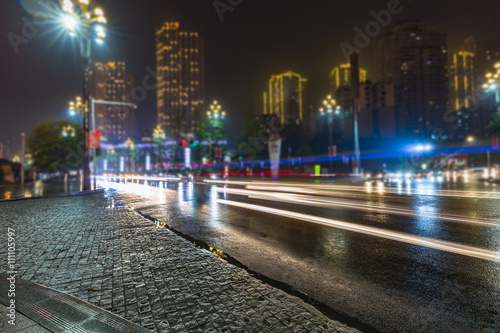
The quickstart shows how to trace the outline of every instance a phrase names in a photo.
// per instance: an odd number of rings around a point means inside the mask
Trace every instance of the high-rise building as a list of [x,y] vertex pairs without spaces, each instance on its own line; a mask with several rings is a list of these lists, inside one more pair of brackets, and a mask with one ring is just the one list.
[[[97,62],[92,62],[89,73],[89,83],[90,94],[94,99],[104,101],[133,103],[133,99],[132,95],[134,84],[134,78],[126,70],[126,66],[125,62],[109,62],[105,63]],[[100,131],[100,141],[112,143],[121,143],[136,134],[136,121],[135,108],[128,106],[99,104],[95,104],[96,129]]]
[[468,137],[483,138],[487,138],[489,134],[487,127],[490,122],[495,111],[494,100],[491,95],[484,91],[483,86],[487,80],[485,76],[486,72],[491,71],[492,63],[498,55],[491,46],[488,46],[481,43],[477,43],[475,37],[468,37],[461,48],[453,53],[450,58],[450,103],[452,111],[448,119],[451,125],[450,134],[455,141],[461,142]]
[[396,26],[384,37],[379,42],[380,71],[379,78],[381,82],[391,82],[395,84],[396,90],[396,109],[401,120],[398,132],[403,135],[424,139],[444,139],[443,134],[447,128],[445,121],[447,111],[450,110],[448,92],[448,65],[446,39],[446,34],[439,31],[437,27],[421,22],[406,22]]
[[474,65],[475,57],[474,53],[466,51],[458,51],[453,54],[453,62],[451,67],[452,77],[452,85],[453,89],[452,93],[453,103],[452,102],[453,110],[458,111],[464,108],[469,108],[475,105],[475,88]]
[[[329,76],[332,91],[338,106],[339,106],[341,111],[336,117],[335,121],[338,126],[335,126],[340,133],[340,137],[347,142],[354,139],[353,131],[354,122],[353,113],[353,97],[351,93],[352,89],[352,83],[351,78],[352,72],[350,63],[345,63],[333,68]],[[367,78],[367,72],[364,68],[359,68],[359,83],[362,84],[366,82]]]
[[[333,68],[330,74],[330,80],[333,94],[339,89],[343,87],[351,87],[351,63],[347,63]],[[367,79],[367,72],[364,68],[359,68],[359,83],[364,83]]]
[[378,83],[372,84],[369,80],[367,82],[359,86],[359,96],[358,103],[359,109],[358,114],[359,134],[360,138],[394,138],[396,134],[397,123],[395,99],[394,83]]
[[157,113],[158,123],[165,131],[168,138],[175,140],[182,138],[191,138],[197,130],[200,116],[203,112],[204,96],[204,53],[202,40],[197,32],[187,32],[181,31],[178,22],[166,22],[156,32],[157,87]]
[[300,75],[291,71],[277,75],[272,75],[269,81],[269,92],[264,94],[264,114],[276,115],[280,118],[281,122],[289,121],[293,118],[300,123],[304,118],[304,91],[307,81],[307,80]]

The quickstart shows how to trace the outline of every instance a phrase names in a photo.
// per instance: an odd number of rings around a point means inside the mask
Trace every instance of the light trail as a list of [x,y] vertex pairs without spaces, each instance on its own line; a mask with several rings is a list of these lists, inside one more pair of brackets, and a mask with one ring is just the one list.
[[484,249],[473,247],[452,242],[432,239],[408,234],[400,232],[393,231],[346,222],[304,214],[283,210],[261,206],[222,199],[218,199],[217,202],[223,204],[247,209],[260,212],[286,217],[327,226],[363,234],[415,245],[431,248],[443,251],[462,255],[491,261],[500,262],[500,253]]
[[115,179],[120,180],[132,180],[160,182],[177,181],[181,181],[181,178],[173,177],[151,177],[131,176],[124,176],[126,177],[120,176],[101,176],[96,178],[104,179],[106,181]]
[[[422,188],[418,189],[405,188],[404,192],[400,189],[388,187],[383,187],[383,194],[413,195],[432,196],[455,197],[484,198],[482,199],[500,199],[500,193],[496,192],[470,191],[456,191],[428,189],[423,189],[429,191],[422,191]],[[376,189],[358,186],[338,185],[326,185],[301,184],[299,188],[303,188],[310,189],[310,194],[331,195],[339,191],[345,191],[371,193],[381,193]],[[276,190],[277,186],[284,192],[299,193],[304,191],[297,191],[298,184],[285,184],[275,183],[277,184],[259,185],[246,185],[246,188],[254,190]],[[321,190],[316,190],[317,188],[321,188]]]
[[[342,185],[320,184],[293,183],[287,182],[245,181],[213,180],[204,180],[204,182],[221,185],[230,185],[245,186],[249,189],[258,190],[270,190],[275,191],[278,186],[283,192],[316,194],[325,195],[332,195],[336,192],[343,191],[370,193],[381,193],[376,189],[362,186]],[[457,197],[482,198],[485,199],[500,199],[500,192],[492,191],[464,191],[438,190],[431,187],[415,189],[411,188],[405,188],[401,189],[383,186],[383,194],[412,195],[434,196]],[[305,192],[307,188],[311,192]]]
[[350,209],[370,211],[385,214],[391,214],[418,217],[428,217],[450,222],[472,224],[493,227],[500,227],[500,224],[492,222],[487,220],[474,218],[474,219],[461,216],[445,214],[422,214],[414,211],[401,208],[394,206],[386,206],[366,204],[345,200],[334,200],[302,195],[277,193],[275,192],[261,192],[239,189],[217,188],[218,193],[226,193],[246,196],[252,199],[257,199],[271,201],[278,201],[288,203],[318,207],[328,207],[332,206],[341,207],[345,209]]

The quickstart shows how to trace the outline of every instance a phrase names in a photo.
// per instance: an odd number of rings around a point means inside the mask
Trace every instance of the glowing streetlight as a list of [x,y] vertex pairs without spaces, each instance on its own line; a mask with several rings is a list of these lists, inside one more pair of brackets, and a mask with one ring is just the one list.
[[336,106],[336,101],[331,97],[333,96],[329,95],[323,100],[323,105],[326,107],[327,111],[331,113],[333,108]]
[[[341,113],[340,108],[340,106],[337,106],[335,101],[331,95],[329,95],[323,100],[322,105],[324,106],[319,109],[321,116],[323,116],[327,115],[327,119],[329,134],[329,153],[331,148],[332,152],[333,150],[333,140],[332,136],[333,130],[333,114],[338,115]],[[329,166],[332,166],[331,162]]]
[[135,147],[135,144],[130,137],[125,141],[125,145],[126,145],[128,149],[127,148],[128,161],[127,165],[130,165],[128,166],[128,170],[129,172],[132,167],[130,164],[133,164],[132,157],[132,151]]
[[496,70],[496,72],[488,72],[485,76],[487,80],[487,82],[482,85],[483,90],[494,91],[495,93],[495,99],[497,110],[500,114],[500,62],[498,62],[493,66]]
[[208,118],[218,120],[219,118],[221,119],[225,119],[226,113],[225,111],[222,111],[222,108],[218,101],[214,100],[210,107],[210,108],[207,112],[207,116]]
[[158,126],[154,129],[153,134],[154,141],[157,145],[157,156],[158,154],[160,164],[163,166],[163,154],[162,147],[166,138],[166,136],[165,132],[161,126],[157,125]]
[[72,117],[78,115],[82,115],[86,112],[88,112],[88,108],[84,108],[84,106],[82,102],[82,98],[78,96],[77,96],[74,101],[70,101],[68,107],[68,112]]
[[[209,120],[213,120],[214,125],[216,133],[215,135],[217,140],[217,132],[223,127],[221,121],[222,120],[224,120],[226,116],[226,112],[222,110],[222,106],[219,104],[217,100],[214,100],[210,106],[210,108],[206,113]],[[213,139],[212,137],[212,133],[210,133],[209,148],[209,157],[211,161],[212,155],[212,143]]]
[[162,140],[166,138],[166,135],[164,131],[159,124],[154,130],[153,135],[154,138],[157,139],[162,139]]
[[63,127],[61,134],[64,137],[69,137],[67,136],[74,137],[75,137],[76,133],[76,131],[74,127],[70,125],[68,125]]
[[[84,81],[83,84],[83,97],[81,103],[84,111],[88,111],[89,99],[89,93],[87,84],[90,64],[91,60],[91,46],[93,41],[101,45],[106,35],[104,27],[107,22],[103,10],[92,5],[89,0],[61,0],[61,8],[62,12],[60,17],[62,25],[69,33],[69,35],[78,40],[83,64]],[[83,116],[84,147],[84,177],[83,190],[91,190],[90,163],[90,153],[89,112],[81,112]],[[70,114],[77,112],[77,102],[70,106]]]

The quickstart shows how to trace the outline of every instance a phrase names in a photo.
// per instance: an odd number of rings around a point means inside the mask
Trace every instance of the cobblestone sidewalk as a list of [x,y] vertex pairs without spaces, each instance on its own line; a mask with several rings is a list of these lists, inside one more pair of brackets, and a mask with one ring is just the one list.
[[[17,254],[16,265],[18,277],[62,291],[101,307],[153,331],[162,332],[358,332],[353,329],[329,319],[299,299],[267,285],[252,277],[244,270],[229,264],[210,252],[202,250],[166,229],[158,227],[135,212],[124,207],[110,207],[110,200],[101,193],[84,196],[0,203],[0,253],[7,254],[6,241],[8,227],[16,229]],[[0,256],[0,272],[6,272],[7,255]]]

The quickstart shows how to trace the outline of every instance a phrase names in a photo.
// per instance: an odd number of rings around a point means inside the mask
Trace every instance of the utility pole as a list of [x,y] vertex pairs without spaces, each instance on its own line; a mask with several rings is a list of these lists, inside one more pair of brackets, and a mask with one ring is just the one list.
[[355,158],[353,167],[353,171],[356,175],[360,174],[361,167],[360,164],[360,148],[359,143],[358,120],[358,109],[359,87],[359,58],[358,54],[354,53],[351,56],[351,60],[350,64],[351,68],[351,90],[352,106],[353,116],[354,148]]
[[21,184],[24,185],[24,170],[25,152],[25,132],[21,133],[22,140],[22,144],[21,161]]

